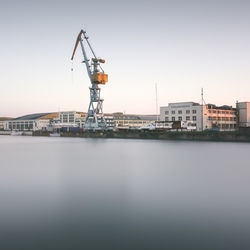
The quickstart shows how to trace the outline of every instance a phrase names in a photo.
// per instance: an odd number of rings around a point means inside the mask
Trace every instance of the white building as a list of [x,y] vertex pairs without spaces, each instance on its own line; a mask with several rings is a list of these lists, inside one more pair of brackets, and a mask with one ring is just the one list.
[[54,127],[56,128],[69,127],[82,127],[83,124],[85,119],[85,113],[81,112],[71,111],[66,111],[68,112],[65,112],[43,113],[26,115],[12,120],[5,120],[4,123],[4,130],[25,131],[50,130],[49,129]]
[[163,121],[185,121],[185,122],[189,121],[193,121],[194,126],[196,126],[197,130],[201,131],[202,129],[202,107],[200,104],[193,102],[180,102],[178,103],[169,103],[169,105],[168,106],[160,107],[160,120]]
[[65,111],[59,113],[57,118],[54,119],[54,123],[53,124],[54,126],[59,128],[60,127],[77,127],[82,128],[85,121],[85,119],[86,113],[74,111]]
[[144,115],[126,114],[118,112],[117,113],[113,113],[113,118],[114,126],[120,128],[140,128],[140,127],[148,125],[150,123],[155,123],[155,122],[157,119],[157,115]]
[[51,120],[59,114],[55,113],[40,113],[38,114],[33,114],[20,117],[16,118],[16,119],[4,121],[4,130],[6,130],[13,131],[11,130],[18,131],[33,131],[46,129],[50,123]]
[[212,104],[202,105],[198,103],[192,102],[181,102],[179,103],[169,103],[169,105],[164,107],[160,107],[160,120],[163,121],[186,121],[184,122],[192,121],[195,127],[196,125],[197,131],[208,130],[231,131],[236,129],[237,120],[236,117],[236,109],[234,109],[230,106],[224,106],[218,107]]

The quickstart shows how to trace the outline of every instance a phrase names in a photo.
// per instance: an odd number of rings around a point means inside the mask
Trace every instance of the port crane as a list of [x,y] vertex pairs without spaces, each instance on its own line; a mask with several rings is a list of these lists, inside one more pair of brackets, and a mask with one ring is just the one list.
[[[83,128],[87,130],[98,130],[107,129],[107,124],[103,112],[103,99],[101,99],[100,94],[101,90],[99,86],[101,85],[105,85],[108,80],[108,75],[104,73],[104,71],[100,64],[105,63],[105,59],[97,58],[95,53],[89,41],[85,31],[81,30],[77,37],[73,52],[71,59],[73,61],[77,48],[80,43],[84,59],[83,63],[85,63],[88,75],[91,83],[90,90],[90,101],[87,114],[86,113],[86,118],[85,123]],[[84,39],[92,54],[92,58],[91,61],[88,59],[84,45]]]

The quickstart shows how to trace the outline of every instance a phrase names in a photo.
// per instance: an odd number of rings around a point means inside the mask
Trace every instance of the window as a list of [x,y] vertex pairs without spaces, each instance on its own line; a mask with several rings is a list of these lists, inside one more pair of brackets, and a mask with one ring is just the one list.
[[175,114],[175,111],[170,112],[173,114]]
[[175,121],[175,117],[172,117],[172,121]]
[[186,114],[190,114],[190,110],[186,110]]
[[168,115],[169,113],[169,111],[165,111],[165,115]]
[[196,110],[192,110],[192,113],[195,114],[196,114]]
[[182,110],[178,110],[178,114],[182,114]]
[[194,121],[198,120],[197,119],[196,116],[193,116],[192,119]]
[[182,117],[181,116],[177,118],[179,119],[177,120],[182,121]]
[[169,117],[165,117],[165,121],[169,121]]
[[190,120],[190,116],[186,116],[186,121]]

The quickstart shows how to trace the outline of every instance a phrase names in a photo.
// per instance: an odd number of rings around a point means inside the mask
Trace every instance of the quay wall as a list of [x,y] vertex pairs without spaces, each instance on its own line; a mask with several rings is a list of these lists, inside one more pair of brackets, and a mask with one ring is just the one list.
[[[121,131],[95,131],[73,132],[62,132],[59,134],[63,137],[72,137],[95,138],[111,138],[134,139],[147,139],[170,140],[182,140],[203,141],[218,141],[241,142],[250,142],[250,133],[232,132],[202,131],[204,132],[180,132],[182,131],[174,132],[155,130],[150,131],[148,130],[123,130]],[[32,133],[35,136],[49,136],[49,132],[40,131],[36,131]]]

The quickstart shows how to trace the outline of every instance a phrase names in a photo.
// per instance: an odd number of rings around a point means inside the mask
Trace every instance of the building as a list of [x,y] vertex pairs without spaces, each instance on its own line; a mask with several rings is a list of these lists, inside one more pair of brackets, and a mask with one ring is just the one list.
[[69,126],[75,126],[81,128],[82,128],[85,121],[85,119],[86,113],[82,112],[74,111],[64,111],[59,113],[59,120],[57,120],[62,126],[66,126],[67,123],[68,125]]
[[157,119],[157,115],[140,115],[128,114],[124,114],[120,112],[116,113],[111,114],[113,115],[114,126],[120,128],[138,128],[146,125],[150,123],[154,123]]
[[0,117],[0,130],[4,130],[4,121],[11,120],[14,118],[8,117]]
[[236,129],[237,120],[236,117],[236,110],[230,106],[222,106],[218,107],[212,104],[200,105],[199,103],[191,102],[180,102],[178,103],[169,103],[169,106],[160,107],[160,120],[163,121],[186,121],[184,122],[192,121],[194,126],[196,127],[197,131],[208,130],[231,131]]
[[237,126],[237,113],[236,108],[232,108],[232,106],[225,106],[227,105],[217,107],[217,106],[212,104],[208,104],[203,106],[203,125],[204,130],[210,129],[208,130],[228,131],[232,131],[236,130]]
[[33,131],[46,129],[50,123],[54,118],[58,116],[58,113],[40,113],[36,114],[33,114],[27,115],[10,120],[4,121],[4,130],[8,130],[13,131],[11,130],[18,131]]
[[53,130],[53,128],[72,127],[82,127],[84,123],[86,114],[82,112],[72,111],[69,111],[65,112],[61,112],[45,113],[31,114],[16,118],[17,119],[9,120],[5,120],[4,123],[4,130],[26,131],[49,130]]
[[238,113],[238,123],[239,127],[250,127],[250,102],[238,102],[236,105],[236,106]]
[[108,130],[109,129],[113,129],[115,126],[114,118],[113,114],[110,114],[106,113],[105,115],[104,113],[104,118],[106,122]]
[[193,121],[194,126],[196,127],[198,131],[202,131],[202,107],[200,104],[193,102],[180,102],[178,103],[169,103],[168,106],[160,107],[160,120],[163,121],[183,121],[187,122],[188,121]]

